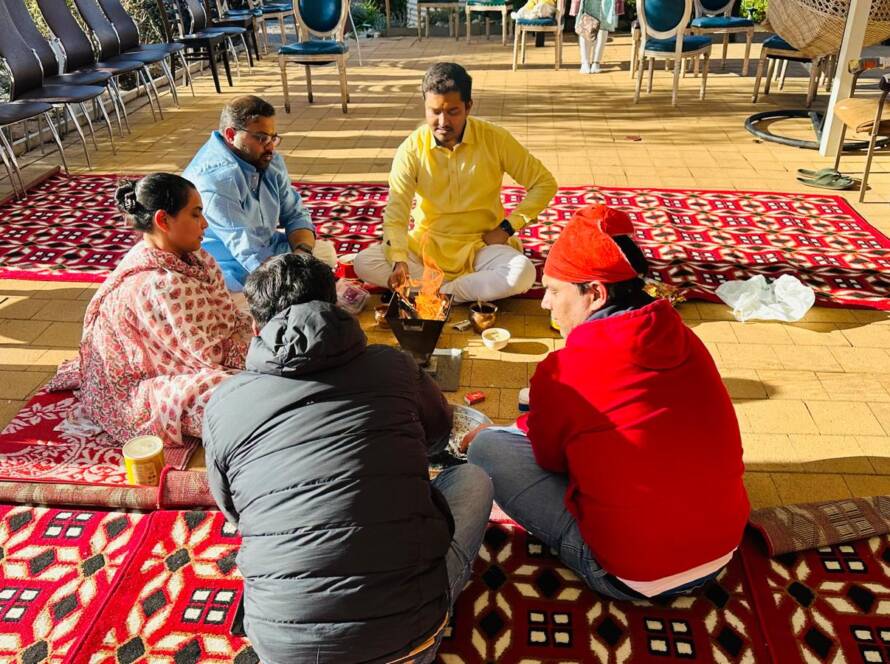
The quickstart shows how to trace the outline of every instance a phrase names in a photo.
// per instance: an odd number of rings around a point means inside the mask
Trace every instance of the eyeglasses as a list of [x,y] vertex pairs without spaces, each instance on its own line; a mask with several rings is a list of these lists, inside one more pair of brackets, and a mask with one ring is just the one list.
[[278,146],[283,138],[277,134],[269,134],[262,132],[252,132],[242,128],[238,128],[238,130],[243,131],[254,139],[259,142],[261,146],[265,148],[271,144],[274,147]]

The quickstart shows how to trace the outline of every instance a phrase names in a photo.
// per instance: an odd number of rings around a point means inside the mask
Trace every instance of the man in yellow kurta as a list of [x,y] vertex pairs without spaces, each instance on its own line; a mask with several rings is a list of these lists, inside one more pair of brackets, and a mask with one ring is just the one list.
[[[530,290],[535,280],[535,270],[515,233],[542,212],[558,188],[553,175],[505,129],[470,116],[472,79],[462,66],[452,63],[438,63],[426,71],[422,87],[427,122],[411,134],[398,148],[389,177],[390,192],[383,223],[384,242],[360,252],[354,261],[357,275],[364,281],[393,289],[403,288],[410,279],[419,279],[423,272],[423,256],[435,262],[444,272],[445,281],[440,292],[453,294],[456,302],[502,299]],[[506,217],[499,193],[505,172],[528,191],[524,199]],[[413,217],[414,225],[409,231],[409,218]],[[415,195],[418,203],[412,212]]]

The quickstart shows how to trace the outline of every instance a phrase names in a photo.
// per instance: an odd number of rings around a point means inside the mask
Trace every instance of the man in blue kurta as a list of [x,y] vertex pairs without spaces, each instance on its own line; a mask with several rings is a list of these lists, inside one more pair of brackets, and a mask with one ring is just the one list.
[[201,195],[208,226],[202,246],[220,263],[229,291],[240,292],[248,275],[269,257],[290,252],[301,252],[313,255],[332,267],[336,267],[336,255],[331,242],[316,239],[312,220],[290,178],[283,157],[274,150],[282,139],[276,132],[274,107],[257,96],[243,96],[235,99],[223,108],[219,128],[199,150],[182,175],[194,183]]

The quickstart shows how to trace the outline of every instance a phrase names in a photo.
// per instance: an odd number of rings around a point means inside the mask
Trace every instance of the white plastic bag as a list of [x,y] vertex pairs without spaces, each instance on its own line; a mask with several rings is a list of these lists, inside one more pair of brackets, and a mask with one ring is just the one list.
[[791,322],[800,321],[815,302],[815,294],[813,289],[801,283],[796,277],[785,274],[770,284],[763,276],[758,275],[747,280],[726,282],[717,288],[716,295],[733,309],[733,314],[737,320],[744,322],[750,319],[773,320]]

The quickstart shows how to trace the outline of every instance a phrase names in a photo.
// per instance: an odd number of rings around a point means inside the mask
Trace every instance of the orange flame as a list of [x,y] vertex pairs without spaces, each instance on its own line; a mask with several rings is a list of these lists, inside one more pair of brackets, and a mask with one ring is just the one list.
[[438,291],[444,280],[444,273],[422,247],[421,252],[424,268],[422,278],[418,281],[412,279],[412,285],[421,289],[415,299],[415,305],[421,319],[436,320],[443,318],[443,305],[446,300]]

